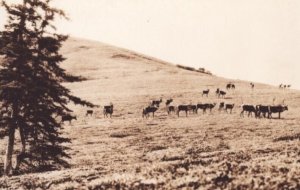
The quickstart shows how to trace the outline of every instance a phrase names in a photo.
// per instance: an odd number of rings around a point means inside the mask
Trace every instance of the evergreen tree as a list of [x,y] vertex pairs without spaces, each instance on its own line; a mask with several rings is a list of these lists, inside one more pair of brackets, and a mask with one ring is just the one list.
[[2,5],[6,10],[8,14],[8,22],[5,26],[5,30],[0,33],[0,55],[4,57],[0,71],[0,96],[1,108],[0,117],[1,121],[0,131],[0,135],[4,136],[8,136],[8,140],[5,158],[4,173],[8,176],[12,170],[12,157],[14,150],[15,132],[19,131],[22,144],[22,148],[17,157],[17,169],[21,162],[26,163],[33,169],[45,169],[54,168],[67,165],[64,159],[67,155],[66,148],[62,143],[69,142],[69,138],[64,138],[60,132],[62,128],[61,124],[58,120],[59,116],[70,115],[71,110],[66,106],[70,101],[77,104],[93,107],[94,105],[75,96],[71,95],[70,90],[61,85],[61,82],[71,82],[80,80],[80,77],[70,76],[58,65],[66,59],[59,52],[60,47],[68,37],[57,33],[53,22],[57,16],[65,17],[64,11],[49,6],[50,0],[23,0],[23,3],[10,5],[2,0]]

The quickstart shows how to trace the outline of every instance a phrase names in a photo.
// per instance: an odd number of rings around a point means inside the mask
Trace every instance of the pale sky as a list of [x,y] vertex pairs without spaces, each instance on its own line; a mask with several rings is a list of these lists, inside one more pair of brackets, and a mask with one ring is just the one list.
[[[72,36],[95,40],[132,50],[176,64],[190,65],[197,68],[204,67],[216,75],[234,79],[241,79],[279,85],[280,83],[291,84],[293,88],[300,88],[300,0],[54,0],[54,4],[65,11],[71,19],[70,21],[57,21],[58,30]],[[0,27],[5,20],[2,9],[0,13]],[[13,2],[18,0],[9,0]]]

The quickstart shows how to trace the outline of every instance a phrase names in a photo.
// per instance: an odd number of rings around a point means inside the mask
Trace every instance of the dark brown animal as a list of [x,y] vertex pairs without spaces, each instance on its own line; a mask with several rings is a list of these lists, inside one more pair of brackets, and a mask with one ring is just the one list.
[[86,116],[90,115],[91,117],[93,114],[93,110],[87,110],[86,115]]
[[153,100],[151,104],[151,106],[154,106],[159,107],[159,106],[162,101],[162,99],[158,100]]
[[210,90],[208,88],[207,90],[203,90],[202,95],[203,98],[203,95],[206,95],[207,98]]
[[142,112],[143,119],[144,117],[148,118],[149,117],[149,113],[152,113],[153,115],[153,119],[154,117],[154,113],[159,109],[157,107],[153,106],[149,106],[145,108],[144,108]]
[[104,106],[104,107],[103,111],[104,117],[108,117],[109,114],[111,119],[113,112],[113,104],[109,104],[111,105]]
[[218,88],[217,87],[216,93],[217,97],[220,97],[218,98],[223,97],[224,98],[226,94],[226,92],[221,90]]
[[257,105],[256,108],[257,112],[257,116],[260,117],[261,117],[261,114],[265,119],[266,115],[269,119],[270,117],[270,106],[261,105]]
[[223,103],[222,101],[219,105],[219,109],[217,110],[222,111],[220,110],[224,109],[225,105],[224,101]]
[[197,105],[189,105],[189,111],[192,111],[192,113],[197,113]]
[[[199,109],[203,110],[203,114],[206,113],[207,106],[204,104],[200,103],[198,104],[197,105],[197,110]],[[199,111],[197,111],[197,112],[198,112]]]
[[210,104],[212,103],[209,103],[205,104],[208,110],[209,109],[211,113],[212,109],[216,106],[216,103]]
[[248,112],[248,118],[250,115],[251,117],[253,112],[255,115],[256,118],[257,116],[257,110],[255,106],[253,105],[243,105],[241,106],[242,108],[242,112],[240,114],[241,117],[244,117],[244,112]]
[[77,117],[75,116],[67,115],[63,115],[62,118],[61,122],[64,123],[65,121],[69,121],[70,125],[72,120],[77,120]]
[[167,111],[168,115],[172,112],[176,113],[175,112],[175,106],[167,106]]
[[228,90],[231,89],[235,89],[235,85],[231,83],[228,83],[226,86],[227,91]]
[[170,102],[173,102],[173,99],[169,99],[167,100],[166,101],[166,106],[167,106],[172,103]]
[[177,114],[179,118],[179,115],[180,111],[184,111],[186,114],[186,118],[188,114],[188,111],[192,110],[191,109],[191,105],[179,105],[177,109]]
[[219,97],[219,94],[220,90],[218,87],[215,93],[217,94],[215,95]]
[[224,108],[227,113],[228,113],[228,110],[230,110],[230,115],[232,112],[233,107],[234,109],[234,104],[225,104],[225,108]]
[[200,109],[202,109],[204,114],[205,112],[206,114],[206,110],[209,109],[210,111],[211,112],[214,107],[215,107],[216,103],[210,104],[212,103],[205,103],[203,104],[197,104],[197,110]]
[[281,113],[287,110],[288,110],[288,106],[279,105],[277,106],[270,106],[269,109],[270,113],[269,114],[272,119],[272,113],[278,113],[278,117],[280,120]]
[[232,112],[232,110],[234,106],[234,104],[226,104],[223,102],[221,102],[219,106],[219,111],[223,110],[221,109],[225,110],[228,114],[228,111],[229,109],[231,114]]
[[220,89],[219,96],[217,97],[221,97],[224,98],[226,94],[226,92],[221,90]]

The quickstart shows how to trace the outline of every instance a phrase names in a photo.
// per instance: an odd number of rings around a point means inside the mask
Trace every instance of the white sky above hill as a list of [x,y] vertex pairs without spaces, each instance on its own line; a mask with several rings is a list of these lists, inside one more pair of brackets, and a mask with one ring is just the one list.
[[[300,0],[294,0],[174,0],[54,0],[54,4],[65,11],[71,19],[70,21],[57,20],[57,26],[60,31],[72,36],[95,40],[136,51],[174,63],[192,66],[197,68],[203,67],[218,75],[234,79],[239,79],[262,82],[277,85],[281,83],[292,84],[292,87],[300,89]],[[0,27],[2,27],[5,21],[2,8],[0,14]],[[8,2],[15,2],[19,0],[8,0]]]

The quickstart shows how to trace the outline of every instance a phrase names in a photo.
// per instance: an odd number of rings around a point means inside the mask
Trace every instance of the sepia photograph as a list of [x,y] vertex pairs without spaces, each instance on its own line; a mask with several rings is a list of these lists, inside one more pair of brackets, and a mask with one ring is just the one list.
[[115,0],[0,0],[0,190],[29,190],[33,189],[68,190],[144,189],[263,190],[300,190],[300,0]]

